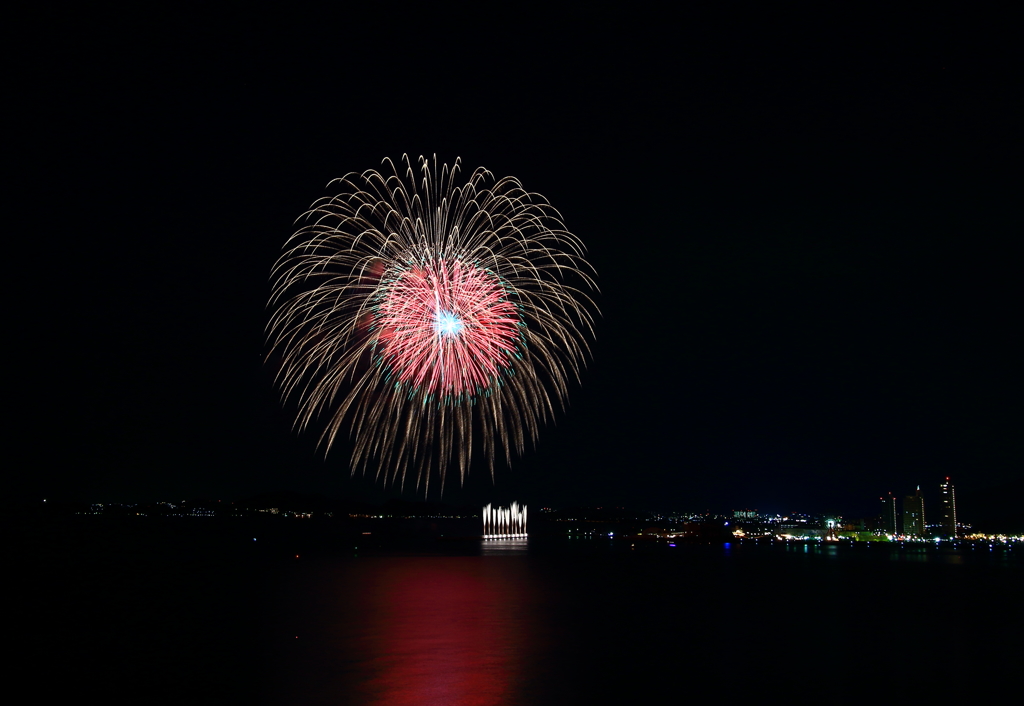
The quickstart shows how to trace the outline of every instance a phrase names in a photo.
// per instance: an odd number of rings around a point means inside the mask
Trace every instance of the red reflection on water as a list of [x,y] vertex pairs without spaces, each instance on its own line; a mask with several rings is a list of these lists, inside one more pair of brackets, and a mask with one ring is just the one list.
[[442,558],[434,557],[401,561],[382,568],[372,585],[371,610],[364,614],[371,639],[364,642],[371,652],[364,663],[366,680],[360,686],[367,700],[390,704],[453,704],[477,705],[521,702],[522,694],[513,693],[521,670],[526,642],[522,634],[523,615],[516,614],[523,607],[521,574],[515,570],[520,562],[484,562],[475,557]]

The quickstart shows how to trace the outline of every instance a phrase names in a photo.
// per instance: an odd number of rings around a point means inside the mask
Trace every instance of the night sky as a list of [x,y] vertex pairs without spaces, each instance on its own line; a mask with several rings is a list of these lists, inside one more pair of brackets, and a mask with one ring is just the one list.
[[1015,18],[926,5],[900,16],[839,3],[776,11],[738,6],[706,13],[682,4],[668,17],[626,5],[574,13],[523,14],[517,5],[441,14],[425,5],[417,16],[358,12],[275,16],[241,6],[233,14],[188,16],[148,7],[138,16],[87,10],[32,18],[19,29],[13,100],[17,198],[7,344],[15,359],[8,497],[111,501],[205,498],[237,499],[277,489],[372,501],[423,496],[350,474],[344,444],[323,460],[313,434],[296,435],[262,364],[270,269],[299,216],[336,176],[379,166],[383,157],[430,155],[516,177],[559,209],[598,272],[600,318],[591,361],[565,412],[511,468],[474,468],[464,488],[449,479],[443,499],[455,503],[519,500],[533,505],[612,505],[644,508],[875,513],[880,494],[934,493],[942,477],[952,476],[965,509],[1022,487],[1020,288],[1022,216],[1020,43]]

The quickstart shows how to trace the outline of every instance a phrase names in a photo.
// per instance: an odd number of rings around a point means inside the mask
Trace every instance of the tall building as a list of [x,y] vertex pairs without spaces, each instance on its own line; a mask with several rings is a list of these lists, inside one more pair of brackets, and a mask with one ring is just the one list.
[[903,507],[902,529],[904,535],[915,537],[923,537],[925,533],[924,505],[920,490],[920,486],[918,486],[915,495],[905,497]]
[[940,486],[941,516],[940,524],[942,535],[946,537],[955,538],[957,535],[957,528],[955,494],[954,487],[948,476]]
[[884,497],[880,498],[881,504],[881,511],[879,529],[883,530],[886,534],[893,535],[897,534],[897,516],[896,499],[891,492]]

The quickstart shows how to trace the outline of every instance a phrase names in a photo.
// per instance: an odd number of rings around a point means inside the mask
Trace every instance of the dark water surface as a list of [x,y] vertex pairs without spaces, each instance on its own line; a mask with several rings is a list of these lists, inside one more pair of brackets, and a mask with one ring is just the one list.
[[331,704],[533,704],[695,702],[707,699],[829,700],[835,703],[930,698],[989,699],[1020,677],[1024,569],[1019,548],[790,544],[636,545],[624,540],[577,540],[541,536],[518,542],[375,542],[356,536],[216,521],[118,522],[69,522],[13,526],[16,622],[9,638],[20,654],[12,672],[46,692],[99,694],[108,701]]

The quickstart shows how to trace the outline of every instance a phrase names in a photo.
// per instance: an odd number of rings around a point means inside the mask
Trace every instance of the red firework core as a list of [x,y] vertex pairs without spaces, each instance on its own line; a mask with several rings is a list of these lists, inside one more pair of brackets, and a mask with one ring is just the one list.
[[520,334],[516,307],[507,300],[504,287],[496,276],[474,265],[458,260],[437,259],[402,271],[390,282],[376,314],[383,360],[402,382],[431,395],[472,395],[489,387],[510,365]]

